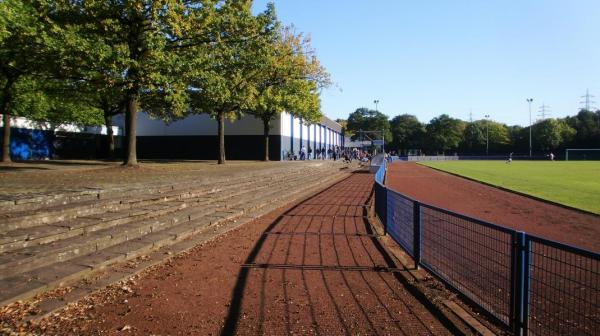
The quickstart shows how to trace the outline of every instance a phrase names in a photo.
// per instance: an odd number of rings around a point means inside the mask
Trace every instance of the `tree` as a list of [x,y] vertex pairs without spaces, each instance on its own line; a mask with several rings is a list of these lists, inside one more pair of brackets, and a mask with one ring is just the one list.
[[318,122],[322,117],[320,106],[319,91],[330,84],[329,75],[319,63],[310,47],[310,41],[299,35],[294,34],[290,28],[284,28],[277,33],[271,47],[265,55],[264,67],[259,73],[257,84],[257,101],[254,109],[248,112],[263,121],[264,148],[264,161],[269,160],[269,140],[270,124],[273,119],[284,111],[289,111],[308,124]]
[[[106,84],[105,89],[116,88],[123,90],[126,119],[126,140],[127,146],[124,165],[137,166],[136,141],[136,126],[137,112],[140,107],[151,110],[166,119],[182,116],[188,109],[186,74],[200,69],[197,63],[183,61],[192,49],[196,59],[202,54],[198,51],[208,43],[205,38],[205,27],[215,9],[216,1],[194,1],[172,0],[148,1],[141,0],[129,1],[113,1],[93,0],[82,2],[74,2],[67,0],[61,0],[48,7],[53,19],[61,24],[60,34],[64,37],[59,49],[62,59],[76,66],[65,69],[72,77],[101,85]],[[152,102],[152,105],[144,106],[144,102]]]
[[[472,125],[476,127],[478,131],[477,136],[477,140],[474,144],[482,153],[486,146],[489,146],[489,151],[496,152],[506,150],[506,147],[510,145],[511,141],[508,129],[508,127],[504,124],[488,120],[478,120],[468,125],[465,129],[465,136],[468,134],[467,129]],[[467,141],[466,137],[464,141]]]
[[125,99],[124,88],[111,85],[107,83],[103,84],[96,82],[87,82],[78,82],[74,89],[77,94],[82,100],[87,101],[88,106],[95,108],[101,111],[101,119],[107,130],[107,140],[106,144],[107,155],[110,160],[115,159],[115,145],[112,118],[117,115],[125,113]]
[[596,148],[600,147],[600,111],[593,112],[582,109],[576,116],[565,118],[566,123],[572,128],[576,130],[576,134],[568,145],[577,148]]
[[205,70],[195,75],[191,82],[190,93],[192,113],[206,113],[217,120],[218,126],[219,152],[218,163],[225,164],[225,153],[224,125],[226,118],[233,121],[241,116],[244,111],[254,110],[256,106],[257,88],[256,83],[263,66],[261,62],[269,48],[274,27],[270,26],[272,13],[268,10],[256,17],[251,14],[251,1],[227,1],[217,8],[217,14],[211,22],[208,35],[210,42],[207,50]]
[[499,145],[506,145],[510,143],[510,140],[508,132],[507,126],[501,123],[496,122],[492,121],[487,122],[489,136],[489,140],[490,144]]
[[529,127],[523,127],[516,125],[514,126],[508,126],[507,128],[509,136],[512,151],[519,153],[528,153],[529,143]]
[[443,114],[438,117],[432,119],[426,127],[427,141],[430,150],[435,151],[442,151],[443,154],[447,151],[457,149],[462,139],[464,124],[461,120],[452,118],[445,114]]
[[536,143],[538,143],[541,149],[547,151],[556,149],[564,143],[570,141],[576,133],[576,130],[569,126],[564,120],[556,119],[545,119],[535,124],[535,137]]
[[349,130],[355,134],[353,140],[357,139],[360,135],[360,131],[376,131],[377,133],[368,134],[370,138],[377,139],[382,139],[382,135],[384,136],[384,140],[388,142],[392,142],[392,134],[390,128],[390,123],[387,116],[380,112],[363,107],[359,108],[349,115],[347,126]]
[[486,152],[486,144],[488,145],[490,151],[495,152],[506,150],[511,141],[510,138],[508,128],[506,125],[494,121],[486,120],[479,120],[465,124],[463,135],[463,148],[472,153],[478,152],[482,153]]
[[480,151],[485,144],[486,139],[485,128],[482,128],[482,123],[473,122],[469,122],[466,126],[464,130],[463,135],[464,148],[470,153],[474,153]]
[[14,101],[19,94],[18,87],[28,87],[27,83],[19,86],[20,81],[32,81],[33,77],[44,71],[45,61],[49,58],[47,46],[50,42],[46,26],[47,22],[38,19],[43,15],[29,1],[9,0],[0,1],[0,112],[3,116],[2,162],[10,162],[10,138],[11,116],[15,106]]
[[13,99],[13,103],[12,112],[18,116],[24,116],[33,121],[46,122],[53,124],[63,124],[68,123],[84,125],[98,125],[102,124],[102,114],[100,110],[92,105],[92,101],[89,96],[80,94],[71,84],[61,80],[52,79],[45,77],[41,78],[37,77],[25,77],[16,84],[15,87],[17,93]]
[[486,133],[488,137],[489,147],[489,151],[493,153],[506,152],[509,148],[510,144],[510,139],[507,126],[504,124],[493,121],[488,121],[487,124],[488,129],[487,129]]
[[114,116],[121,114],[125,112],[124,100],[122,96],[122,91],[118,90],[114,95],[103,93],[97,98],[99,98],[98,102],[102,110],[104,119],[104,124],[107,130],[107,151],[108,159],[112,160],[115,159],[115,146],[113,126],[112,120]]
[[342,132],[345,136],[350,137],[354,137],[354,132],[347,129],[347,119],[337,119],[335,120],[342,128]]
[[402,114],[404,115],[399,115],[393,118],[390,123],[393,140],[393,146],[399,150],[420,149],[423,147],[425,128],[423,124],[418,120],[416,116],[408,114]]

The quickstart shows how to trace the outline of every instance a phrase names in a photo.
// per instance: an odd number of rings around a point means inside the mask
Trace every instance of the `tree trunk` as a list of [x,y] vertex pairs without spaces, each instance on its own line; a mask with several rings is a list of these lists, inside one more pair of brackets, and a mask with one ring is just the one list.
[[112,127],[112,116],[109,111],[104,111],[105,124],[107,129],[107,149],[108,159],[112,161],[115,157],[115,150],[114,135]]
[[11,91],[10,91],[13,81],[9,80],[5,84],[3,90],[2,103],[1,101],[0,111],[3,115],[3,125],[2,148],[2,162],[7,163],[11,162],[10,153],[10,138],[11,124],[9,107],[11,98]]
[[122,154],[125,160],[123,164],[125,164],[125,163],[127,159],[127,154],[126,150],[128,147],[129,132],[130,128],[129,123],[129,118],[127,117],[127,113],[125,110],[125,117],[124,134],[122,148]]
[[219,112],[218,115],[218,131],[219,151],[218,164],[225,164],[225,151],[224,130],[224,118],[225,120],[224,112]]
[[124,165],[129,166],[136,166],[138,165],[136,149],[136,118],[138,99],[138,89],[134,89],[128,93],[126,111],[127,127],[127,144],[126,155]]
[[270,124],[268,119],[263,119],[264,133],[264,157],[263,161],[269,161],[269,140]]
[[11,162],[10,153],[10,116],[7,110],[3,111],[3,134],[2,139],[3,137],[2,148],[2,162],[6,163],[10,163]]

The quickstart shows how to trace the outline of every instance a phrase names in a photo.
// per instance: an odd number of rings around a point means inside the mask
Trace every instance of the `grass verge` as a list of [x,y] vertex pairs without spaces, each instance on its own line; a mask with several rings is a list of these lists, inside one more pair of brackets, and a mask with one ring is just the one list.
[[501,187],[594,213],[600,214],[600,162],[588,161],[514,161],[509,164],[503,161],[431,161],[429,162],[420,162],[420,164]]

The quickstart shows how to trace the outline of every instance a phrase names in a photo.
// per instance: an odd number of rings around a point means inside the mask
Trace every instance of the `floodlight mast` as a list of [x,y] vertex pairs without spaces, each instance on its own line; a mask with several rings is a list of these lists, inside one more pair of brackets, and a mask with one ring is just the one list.
[[490,155],[489,154],[489,121],[490,115],[485,114],[486,122],[486,156]]
[[532,155],[532,129],[531,110],[531,104],[533,100],[533,98],[527,98],[526,101],[528,102],[529,106],[529,119],[530,123],[529,128],[529,156],[531,159]]
[[[384,131],[381,131],[382,135],[382,142],[383,140],[382,149],[383,153],[385,153],[385,146]],[[373,102],[375,105],[375,111],[378,112],[378,105],[380,101],[379,99],[375,99]],[[370,132],[378,132],[376,131],[367,131]]]

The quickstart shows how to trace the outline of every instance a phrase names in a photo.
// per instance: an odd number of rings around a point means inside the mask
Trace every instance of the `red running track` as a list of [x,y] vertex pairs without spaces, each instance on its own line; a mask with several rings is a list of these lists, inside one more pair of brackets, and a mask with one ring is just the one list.
[[386,185],[392,189],[419,201],[490,222],[545,238],[561,242],[600,253],[600,216],[589,215],[502,190],[413,163],[400,162],[389,165],[386,178]]
[[420,300],[408,290],[404,279],[397,272],[399,267],[379,243],[366,218],[366,205],[372,194],[373,174],[355,173],[346,179],[294,206],[274,211],[180,257],[147,273],[131,286],[131,293],[116,296],[102,292],[99,300],[77,316],[66,318],[64,313],[50,321],[46,334],[61,333],[68,329],[84,334],[120,334],[119,329],[128,325],[132,334],[265,335],[449,335],[453,333],[436,317],[439,313],[430,303]]

